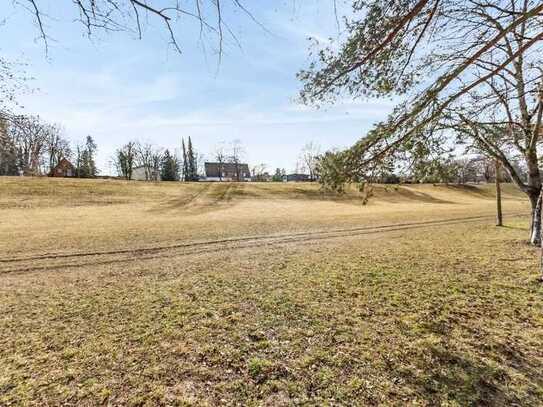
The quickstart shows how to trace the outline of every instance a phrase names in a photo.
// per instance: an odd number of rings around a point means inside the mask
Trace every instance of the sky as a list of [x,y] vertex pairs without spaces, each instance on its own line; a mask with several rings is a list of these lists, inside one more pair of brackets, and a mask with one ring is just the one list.
[[249,8],[264,28],[240,12],[230,12],[224,16],[242,46],[228,39],[220,64],[215,50],[217,42],[211,34],[199,41],[199,25],[188,20],[174,22],[182,53],[178,55],[168,43],[168,36],[156,19],[148,19],[141,41],[131,33],[97,33],[89,39],[77,18],[71,1],[40,0],[45,16],[45,27],[50,38],[48,54],[30,14],[10,1],[2,1],[0,7],[0,51],[7,59],[25,63],[31,90],[17,96],[25,114],[39,114],[44,120],[62,124],[67,138],[78,142],[90,134],[98,144],[97,163],[102,174],[114,174],[111,159],[116,148],[131,140],[149,142],[174,151],[179,150],[182,137],[190,136],[196,149],[210,161],[217,145],[239,139],[246,150],[246,160],[251,165],[266,163],[269,173],[280,167],[294,172],[300,151],[306,143],[315,142],[323,150],[348,147],[393,109],[391,100],[352,100],[318,108],[303,106],[295,100],[301,86],[295,74],[310,63],[308,36],[324,40],[338,34],[332,2],[327,0],[285,1],[263,0]]

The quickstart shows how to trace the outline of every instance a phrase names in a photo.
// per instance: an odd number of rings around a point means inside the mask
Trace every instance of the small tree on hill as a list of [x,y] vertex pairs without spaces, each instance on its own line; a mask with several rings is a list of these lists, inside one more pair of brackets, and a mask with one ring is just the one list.
[[286,174],[286,173],[284,169],[276,168],[274,175],[272,177],[272,181],[275,182],[282,182],[284,177]]
[[85,178],[92,178],[97,176],[98,172],[95,162],[95,157],[97,146],[93,139],[90,135],[86,137],[85,145],[77,147],[78,154],[76,172],[77,170],[78,177]]
[[228,158],[224,145],[222,143],[216,147],[214,153],[214,158],[217,163],[218,167],[219,175],[219,181],[223,181],[222,180],[224,169],[224,164],[227,162]]
[[46,150],[48,165],[47,172],[51,172],[55,166],[59,163],[62,158],[71,158],[72,152],[69,141],[63,137],[62,128],[58,125],[52,125],[48,133],[46,141]]
[[15,145],[8,133],[8,125],[6,120],[0,118],[0,175],[18,175],[17,160],[17,150]]
[[320,146],[313,142],[309,142],[303,147],[299,157],[299,161],[303,164],[305,168],[309,173],[309,177],[312,182],[316,179],[316,174],[317,160],[320,153]]
[[198,176],[198,168],[196,154],[193,147],[190,135],[188,138],[187,154],[188,166],[188,180],[193,182],[198,181],[199,177]]
[[191,139],[189,135],[188,139],[188,143],[185,145],[184,139],[182,139],[182,153],[183,157],[182,170],[182,177],[183,181],[188,182],[193,182],[199,180],[198,173],[198,162],[196,153],[193,147]]
[[229,161],[234,165],[236,181],[239,182],[241,179],[241,163],[245,154],[245,150],[242,145],[240,140],[234,140],[231,145]]
[[186,148],[184,140],[184,138],[182,138],[182,161],[183,159],[182,166],[182,172],[181,177],[182,175],[182,180],[186,182],[189,181],[189,172],[188,157]]
[[161,177],[163,181],[179,181],[179,164],[177,158],[170,153],[169,150],[165,150],[162,160],[161,171]]
[[131,141],[126,144],[117,150],[115,160],[116,165],[118,174],[127,180],[131,180],[138,153],[139,147],[137,142]]

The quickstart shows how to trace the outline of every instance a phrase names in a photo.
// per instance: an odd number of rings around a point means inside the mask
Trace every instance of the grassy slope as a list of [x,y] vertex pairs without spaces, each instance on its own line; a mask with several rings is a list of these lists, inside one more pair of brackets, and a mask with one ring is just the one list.
[[[253,248],[108,265],[91,265],[75,269],[0,275],[0,404],[170,404],[195,404],[290,405],[294,403],[460,405],[537,405],[543,403],[543,290],[535,280],[536,252],[525,244],[526,220],[509,219],[507,227],[498,229],[485,223],[436,227],[296,244]],[[372,204],[363,208],[353,202],[334,202],[315,198],[310,202],[289,192],[272,204],[279,211],[291,211],[291,222],[313,221],[309,226],[321,227],[327,211],[343,208],[337,222],[382,222],[396,219],[391,205],[400,212],[412,209],[411,218],[450,217],[452,210],[459,214],[491,213],[492,201],[487,190],[454,191],[439,187],[424,186],[401,191],[380,192]],[[254,186],[245,188],[267,194],[266,199],[238,199],[234,209],[216,210],[185,208],[168,213],[173,219],[208,216],[220,223],[229,217],[217,213],[265,206],[270,192],[261,189],[313,188],[308,186]],[[133,199],[136,187],[145,201],[168,199],[153,194],[157,187],[144,185],[127,186],[122,199]],[[20,211],[34,214],[49,210],[30,192],[37,209],[8,209],[14,217]],[[319,215],[310,217],[296,211],[298,201]],[[73,205],[91,198],[76,188]],[[421,193],[431,196],[432,203],[404,197]],[[521,206],[512,190],[505,207]],[[21,196],[17,187],[11,187],[10,197]],[[178,194],[169,185],[160,192]],[[66,211],[78,211],[79,206],[70,206]],[[253,231],[245,225],[236,231]],[[244,206],[245,200],[258,206]]]
[[[141,246],[197,239],[214,239],[235,236],[334,228],[455,217],[483,214],[493,214],[495,205],[491,191],[488,187],[474,188],[461,188],[426,185],[395,188],[376,187],[375,195],[367,206],[362,206],[359,192],[351,191],[344,196],[323,195],[315,184],[193,184],[167,183],[155,184],[120,181],[0,178],[0,207],[4,215],[0,219],[0,228],[5,231],[4,240],[0,235],[0,244],[6,253],[25,253],[58,250],[83,250]],[[518,191],[508,186],[504,206],[507,212],[526,212],[527,202]],[[29,230],[35,238],[28,239]]]

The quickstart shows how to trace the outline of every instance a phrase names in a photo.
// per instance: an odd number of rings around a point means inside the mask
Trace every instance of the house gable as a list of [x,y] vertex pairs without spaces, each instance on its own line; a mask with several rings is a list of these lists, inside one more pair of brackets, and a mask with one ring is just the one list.
[[62,158],[59,162],[51,171],[49,175],[53,177],[75,177],[76,175],[76,170],[74,166],[65,158]]
[[226,181],[233,181],[237,180],[238,174],[239,170],[239,181],[247,181],[251,179],[251,176],[248,164],[243,163],[237,164],[232,163],[228,163],[206,162],[204,166],[205,166],[205,172],[207,180],[217,181],[221,180]]

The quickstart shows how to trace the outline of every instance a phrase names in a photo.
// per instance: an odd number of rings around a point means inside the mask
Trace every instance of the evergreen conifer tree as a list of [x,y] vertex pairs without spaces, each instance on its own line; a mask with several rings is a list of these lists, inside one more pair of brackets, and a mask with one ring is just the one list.
[[188,158],[184,140],[182,137],[182,149],[183,159],[182,176],[182,180],[185,181],[189,181],[189,175]]
[[193,147],[192,142],[190,137],[189,135],[188,142],[187,158],[188,160],[188,180],[191,181],[198,181],[197,166],[197,164]]
[[168,149],[164,153],[162,162],[161,175],[161,179],[164,181],[177,181],[179,178],[179,165],[176,157],[172,156]]
[[87,136],[85,144],[83,148],[77,147],[78,151],[78,176],[82,178],[91,178],[95,177],[98,173],[95,163],[95,154],[97,149],[97,145],[91,136]]

